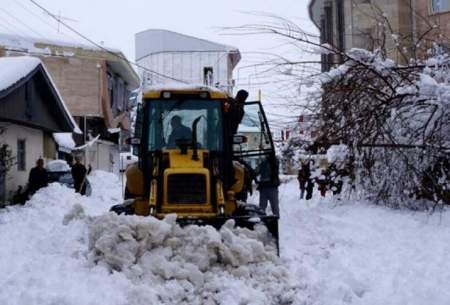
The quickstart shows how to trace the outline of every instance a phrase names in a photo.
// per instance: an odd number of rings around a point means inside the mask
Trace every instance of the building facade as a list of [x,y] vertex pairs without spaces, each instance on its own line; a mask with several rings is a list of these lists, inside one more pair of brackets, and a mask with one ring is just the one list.
[[415,39],[419,45],[418,49],[421,54],[426,54],[427,50],[431,48],[436,43],[443,47],[447,52],[450,51],[450,0],[428,0],[424,1],[414,0],[414,7],[417,12],[417,17],[414,24],[415,34]]
[[[448,41],[450,37],[450,7],[449,0],[310,0],[309,9],[310,18],[320,31],[321,43],[327,43],[341,51],[346,51],[352,48],[360,48],[369,50],[380,49],[385,52],[386,56],[400,63],[407,63],[410,58],[421,58],[425,56],[430,48],[436,43],[448,48]],[[322,72],[330,69],[332,65],[341,63],[338,55],[322,55]]]
[[123,139],[128,135],[130,128],[130,100],[131,92],[139,88],[140,82],[138,74],[131,66],[123,54],[118,50],[99,48],[59,41],[45,41],[32,38],[0,34],[0,56],[17,56],[29,54],[41,58],[60,92],[75,120],[82,130],[83,134],[74,137],[77,146],[83,148],[76,153],[84,154],[86,164],[90,164],[94,169],[119,172],[119,139]]
[[136,62],[141,66],[140,73],[144,87],[153,86],[158,86],[176,83],[180,83],[204,85],[215,87],[231,93],[234,85],[232,74],[234,67],[237,65],[241,58],[239,50],[233,47],[166,30],[155,29],[154,28],[135,34],[136,56]]
[[10,200],[19,187],[25,188],[27,183],[30,170],[35,166],[37,160],[41,158],[48,161],[56,158],[57,154],[55,141],[53,137],[53,133],[62,133],[81,132],[77,126],[43,64],[38,58],[21,56],[21,57],[0,58],[0,112],[0,145],[1,149],[0,160],[0,203]]

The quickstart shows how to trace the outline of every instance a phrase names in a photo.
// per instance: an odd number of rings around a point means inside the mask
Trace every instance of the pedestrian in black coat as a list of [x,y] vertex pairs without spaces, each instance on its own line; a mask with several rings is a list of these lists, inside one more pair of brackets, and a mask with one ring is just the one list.
[[28,194],[32,196],[35,192],[41,188],[46,187],[48,184],[48,175],[47,171],[44,167],[44,160],[41,158],[39,158],[36,163],[36,167],[32,168],[29,175],[28,188]]
[[86,191],[86,182],[85,182],[87,171],[86,167],[81,163],[81,157],[77,156],[75,158],[75,163],[72,167],[72,170],[71,170],[74,183],[74,187],[76,192],[81,193],[79,194],[84,195]]
[[309,164],[304,162],[302,162],[301,167],[298,172],[298,176],[297,178],[299,183],[300,193],[300,199],[303,199],[305,194],[306,186],[307,183],[310,178],[311,174]]
[[313,192],[314,186],[314,180],[311,176],[311,170],[315,168],[314,167],[315,164],[313,160],[311,160],[308,165],[309,171],[309,175],[306,184],[306,195],[305,199],[308,200],[312,199]]

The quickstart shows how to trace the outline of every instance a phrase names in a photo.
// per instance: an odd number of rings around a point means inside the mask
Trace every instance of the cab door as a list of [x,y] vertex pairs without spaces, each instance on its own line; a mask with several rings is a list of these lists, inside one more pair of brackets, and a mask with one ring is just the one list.
[[254,179],[258,184],[263,183],[276,183],[275,179],[278,179],[278,163],[275,157],[275,151],[269,126],[267,119],[261,104],[259,101],[245,102],[244,111],[244,115],[237,132],[237,137],[240,141],[235,141],[233,147],[233,152],[234,160],[238,161],[244,165],[249,171]]

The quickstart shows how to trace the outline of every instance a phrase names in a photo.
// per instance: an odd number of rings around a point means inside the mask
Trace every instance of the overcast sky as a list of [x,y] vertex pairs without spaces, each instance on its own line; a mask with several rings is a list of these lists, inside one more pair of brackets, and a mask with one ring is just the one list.
[[[318,32],[309,19],[307,8],[308,0],[196,0],[185,1],[181,0],[130,0],[124,1],[102,0],[35,0],[41,5],[62,17],[65,22],[96,42],[103,42],[105,46],[113,47],[122,50],[129,59],[134,60],[134,34],[141,31],[152,28],[166,29],[234,46],[240,49],[242,56],[241,64],[235,69],[235,78],[238,78],[240,87],[248,89],[254,97],[258,89],[262,89],[263,99],[270,113],[286,113],[285,109],[277,106],[280,102],[274,94],[280,87],[259,84],[255,72],[260,73],[252,68],[243,68],[262,59],[253,52],[286,52],[280,46],[283,42],[274,37],[264,36],[253,36],[229,35],[222,28],[239,26],[249,23],[263,23],[268,20],[263,17],[255,16],[254,13],[268,13],[290,19],[309,31]],[[58,24],[28,0],[0,0],[0,31],[21,35],[52,38],[56,36],[68,40],[81,39],[60,25],[58,35]]]

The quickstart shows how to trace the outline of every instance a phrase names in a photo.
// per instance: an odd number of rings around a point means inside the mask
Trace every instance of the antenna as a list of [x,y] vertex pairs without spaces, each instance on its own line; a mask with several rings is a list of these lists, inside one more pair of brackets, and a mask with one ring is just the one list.
[[62,22],[62,20],[72,22],[77,22],[79,21],[68,17],[66,17],[61,15],[61,11],[59,9],[58,14],[59,15],[56,15],[46,11],[46,15],[47,14],[57,20],[57,28],[59,34],[60,32],[60,26]]

